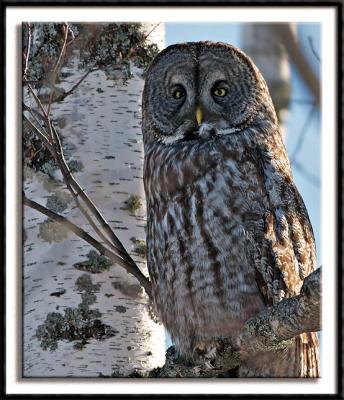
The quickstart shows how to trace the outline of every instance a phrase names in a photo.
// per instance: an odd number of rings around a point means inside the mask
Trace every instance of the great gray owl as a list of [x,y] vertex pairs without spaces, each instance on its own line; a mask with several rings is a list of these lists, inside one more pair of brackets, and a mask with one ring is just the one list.
[[[246,320],[265,308],[285,298],[299,293],[304,279],[316,266],[316,256],[313,232],[304,203],[293,181],[290,165],[281,136],[275,112],[266,83],[254,63],[240,50],[230,45],[210,42],[193,42],[173,45],[162,51],[152,63],[147,73],[143,97],[144,181],[147,205],[147,260],[157,312],[181,354],[191,359],[196,349],[210,345],[213,338],[233,334]],[[316,333],[298,335],[289,347],[278,352],[269,352],[247,359],[239,370],[239,376],[299,377],[315,377],[319,375],[318,356],[318,343]]]

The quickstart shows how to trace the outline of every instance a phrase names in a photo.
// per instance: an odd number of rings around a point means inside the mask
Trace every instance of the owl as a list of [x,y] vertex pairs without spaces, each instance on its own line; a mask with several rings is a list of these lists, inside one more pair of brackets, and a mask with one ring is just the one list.
[[[215,338],[234,335],[250,317],[284,299],[299,294],[304,279],[315,269],[316,259],[314,236],[305,205],[293,181],[290,165],[282,139],[275,112],[267,86],[260,72],[250,58],[237,48],[229,44],[209,42],[191,42],[169,46],[154,59],[147,72],[142,103],[142,126],[144,146],[144,183],[147,206],[147,259],[156,310],[172,339],[178,352],[190,360],[200,351],[211,347]],[[234,376],[275,377],[319,377],[317,333],[297,335],[284,349],[247,356]]]

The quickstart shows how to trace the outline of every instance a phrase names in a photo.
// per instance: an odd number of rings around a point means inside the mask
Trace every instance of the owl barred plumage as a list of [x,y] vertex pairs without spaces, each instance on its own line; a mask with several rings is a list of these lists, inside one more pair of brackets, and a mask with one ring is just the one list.
[[[147,206],[147,255],[155,305],[158,313],[180,353],[190,358],[198,346],[220,336],[227,336],[239,329],[245,321],[267,306],[299,293],[304,278],[316,267],[314,236],[305,206],[293,182],[289,161],[284,147],[274,109],[265,81],[252,61],[237,48],[221,43],[197,42],[170,46],[159,54],[153,62],[147,74],[143,98],[143,128],[145,155],[144,178]],[[314,377],[319,376],[317,335],[313,333],[296,337],[291,345],[278,353],[264,353],[247,360],[239,369],[239,376]]]

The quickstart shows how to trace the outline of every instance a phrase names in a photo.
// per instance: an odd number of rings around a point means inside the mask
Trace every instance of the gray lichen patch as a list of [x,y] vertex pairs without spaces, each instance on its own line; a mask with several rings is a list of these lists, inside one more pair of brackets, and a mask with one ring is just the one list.
[[67,238],[68,236],[68,230],[61,224],[53,221],[49,219],[48,219],[43,222],[39,224],[39,235],[41,239],[50,243],[57,242],[61,242]]
[[148,314],[152,321],[154,321],[156,324],[161,325],[161,321],[160,321],[152,304],[150,303],[147,308]]
[[56,213],[60,213],[64,211],[68,208],[68,204],[70,203],[72,199],[70,195],[68,193],[64,192],[57,192],[47,197],[46,206],[46,207],[52,211]]
[[125,306],[118,305],[120,306],[115,306],[116,313],[117,312],[122,313],[126,313],[127,309]]
[[89,275],[84,274],[76,280],[76,284],[77,290],[81,291],[81,296],[82,300],[77,308],[66,307],[63,314],[56,312],[52,312],[48,314],[44,323],[38,327],[35,334],[40,342],[40,346],[45,350],[55,351],[58,347],[58,342],[63,340],[71,342],[75,342],[74,348],[78,350],[82,349],[88,342],[88,340],[92,338],[100,340],[115,336],[118,331],[108,325],[102,323],[100,319],[102,313],[97,309],[91,309],[88,307],[96,302],[96,297],[95,292],[99,291],[100,284],[93,284]]
[[71,172],[74,173],[82,171],[84,168],[84,164],[80,161],[73,159],[68,162],[68,166]]
[[95,250],[91,250],[87,255],[88,259],[86,261],[74,264],[74,267],[79,270],[86,271],[92,273],[100,273],[109,269],[112,264],[110,260],[106,257],[104,255],[98,254]]
[[142,206],[143,204],[142,198],[139,196],[135,195],[131,195],[127,200],[126,202],[127,208],[130,212],[135,214]]
[[76,280],[75,285],[78,291],[83,292],[89,293],[98,292],[100,288],[100,284],[93,284],[91,279],[90,275],[86,274],[83,274]]
[[123,281],[125,282],[113,282],[112,284],[114,288],[115,289],[119,290],[124,296],[132,298],[139,298],[143,295],[143,291],[142,287],[138,284],[131,284],[127,282]]
[[119,370],[114,370],[112,374],[110,375],[105,375],[101,373],[99,374],[99,378],[146,378],[150,377],[148,371],[141,371],[135,368],[129,373],[125,373],[118,369]]
[[[164,363],[164,331],[162,326],[157,326],[147,315],[145,293],[136,299],[126,295],[112,286],[112,282],[129,282],[120,288],[136,297],[142,291],[137,287],[127,285],[138,283],[117,265],[95,276],[86,270],[82,272],[72,266],[76,263],[88,260],[87,255],[91,247],[72,233],[66,242],[50,245],[37,238],[38,223],[44,220],[43,215],[36,221],[30,221],[39,214],[34,210],[25,206],[25,228],[29,236],[24,249],[23,338],[23,377],[28,378],[53,378],[60,377],[87,378],[96,377],[101,373],[109,377],[114,370],[120,370],[125,377],[135,368],[149,370]],[[67,162],[72,158],[83,162],[85,168],[75,176],[114,229],[116,230],[124,246],[136,260],[147,275],[146,262],[134,253],[135,244],[129,241],[132,236],[143,239],[145,235],[144,227],[145,209],[144,205],[134,216],[125,206],[124,202],[132,195],[140,195],[145,204],[142,180],[143,152],[142,135],[140,128],[142,91],[144,83],[142,79],[136,76],[128,81],[127,86],[113,84],[102,71],[95,71],[88,75],[73,94],[60,103],[52,103],[52,120],[63,118],[62,124],[54,127],[59,130]],[[91,294],[97,297],[96,303],[89,305],[89,309],[99,309],[101,317],[97,318],[120,332],[102,342],[91,338],[85,348],[81,340],[69,341],[59,339],[57,350],[52,354],[40,347],[40,341],[31,339],[38,326],[44,323],[48,313],[54,311],[63,315],[66,307],[77,308],[82,301],[81,290],[75,290],[76,278],[88,272],[94,284],[101,283],[101,291],[84,295],[84,303],[95,301]],[[24,182],[26,195],[45,206],[46,196],[58,191],[65,191],[61,173],[55,169],[55,180],[50,179],[46,174],[27,168],[33,177]],[[79,68],[79,55],[76,54],[70,67],[65,63],[61,71],[71,75],[62,82],[64,87],[68,91],[86,72]],[[73,203],[68,208],[68,219],[91,234],[90,227]],[[145,34],[151,33],[149,39],[154,38],[157,31],[163,33],[162,24],[156,29],[156,22],[148,25]],[[66,293],[59,296],[49,296],[58,291],[65,287]],[[126,313],[117,312],[115,306],[126,306]],[[147,330],[153,332],[149,338],[144,335]],[[54,259],[53,263],[43,264],[47,259]],[[34,243],[32,251],[27,251],[30,243]],[[147,356],[147,351],[152,351],[153,356]],[[74,345],[81,350],[72,351]],[[101,88],[102,93],[94,89]],[[36,278],[43,278],[37,283]]]
[[143,240],[137,240],[136,242],[136,246],[134,250],[134,252],[140,256],[140,257],[145,258],[146,258],[146,253],[147,249],[146,242]]

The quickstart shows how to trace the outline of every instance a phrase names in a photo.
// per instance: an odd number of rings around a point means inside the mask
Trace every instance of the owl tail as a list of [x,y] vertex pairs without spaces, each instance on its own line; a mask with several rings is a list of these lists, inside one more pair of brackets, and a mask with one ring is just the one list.
[[299,361],[300,377],[311,378],[316,378],[320,377],[320,371],[319,348],[319,344],[317,334],[314,332],[310,333],[306,333],[299,335],[296,339],[295,347],[296,357]]

